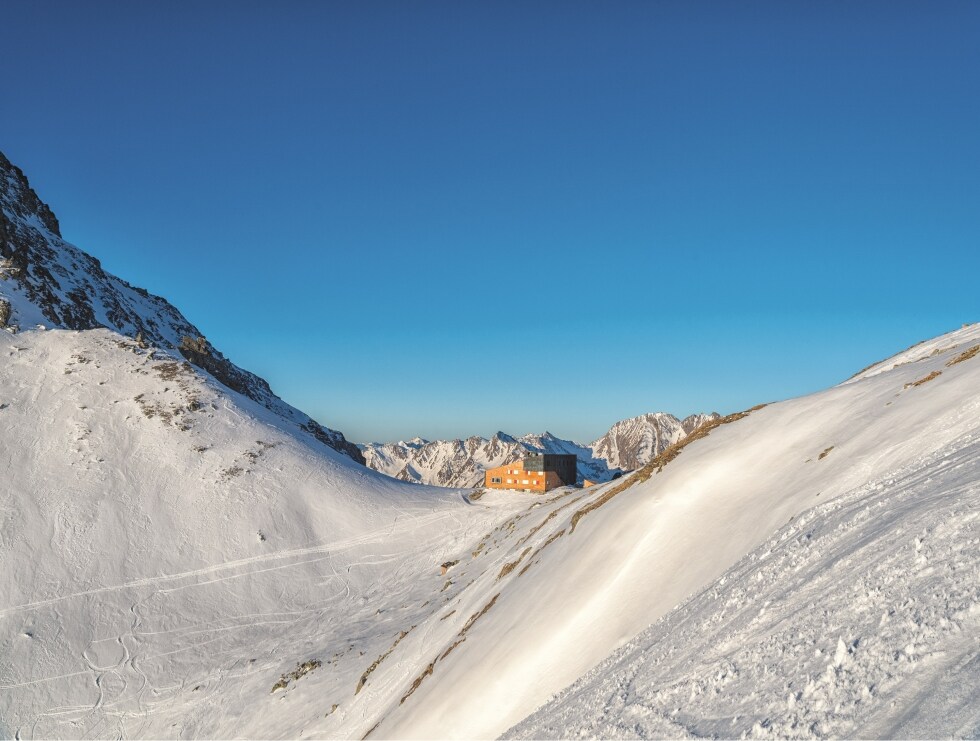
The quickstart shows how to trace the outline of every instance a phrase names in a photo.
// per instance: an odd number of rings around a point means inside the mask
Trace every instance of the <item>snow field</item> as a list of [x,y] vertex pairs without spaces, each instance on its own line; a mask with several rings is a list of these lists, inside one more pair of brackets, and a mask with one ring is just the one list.
[[971,433],[897,473],[813,509],[793,520],[703,591],[665,617],[505,735],[516,738],[565,737],[681,737],[704,736],[769,738],[828,737],[877,738],[976,737],[980,730],[980,578],[980,435]]
[[[269,693],[280,674],[313,657],[325,667],[295,683],[300,688],[319,675],[348,695],[369,656],[419,610],[418,581],[504,516],[496,508],[468,505],[459,492],[401,484],[363,468],[304,436],[290,434],[288,424],[268,410],[195,374],[182,375],[162,353],[155,358],[112,332],[101,331],[0,333],[0,418],[5,434],[0,516],[4,561],[0,576],[0,732],[13,736],[296,736],[320,711],[288,722],[270,710],[295,693]],[[377,611],[406,614],[405,620],[382,620]],[[330,660],[345,671],[326,672]]]
[[[947,364],[980,340],[975,325],[925,344],[898,363],[810,396],[767,406],[690,444],[659,473],[625,490],[572,525],[573,515],[623,482],[538,496],[499,492],[475,493],[400,483],[369,470],[295,432],[290,422],[161,353],[152,354],[108,330],[0,333],[0,464],[6,472],[0,492],[0,594],[0,735],[31,737],[495,737],[533,714],[516,735],[876,735],[915,735],[941,715],[949,736],[975,727],[977,587],[976,445],[980,427],[980,358]],[[572,688],[553,705],[542,705],[598,665],[588,690]]]
[[[941,340],[949,349],[872,377],[808,396],[768,406],[731,425],[722,425],[688,447],[661,472],[627,490],[580,520],[574,532],[561,537],[541,555],[539,564],[504,594],[478,628],[486,639],[461,645],[417,692],[418,703],[429,711],[399,708],[379,727],[379,735],[391,737],[492,737],[504,732],[509,719],[516,723],[645,628],[716,579],[783,526],[811,508],[893,474],[914,461],[941,450],[980,428],[980,363],[973,361],[946,366],[956,353],[980,341],[980,328],[972,325]],[[939,368],[947,370],[926,385],[905,386]],[[554,527],[567,526],[574,512],[568,511]]]

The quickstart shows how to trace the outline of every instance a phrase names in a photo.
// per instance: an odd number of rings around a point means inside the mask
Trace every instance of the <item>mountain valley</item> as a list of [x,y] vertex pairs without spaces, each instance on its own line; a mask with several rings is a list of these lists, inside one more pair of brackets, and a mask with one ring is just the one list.
[[[165,738],[978,737],[980,726],[980,324],[971,324],[910,347],[823,391],[720,416],[650,414],[621,422],[587,447],[547,435],[357,446],[279,399],[264,380],[231,363],[172,305],[103,271],[97,260],[62,239],[58,221],[15,166],[0,158],[0,738]],[[566,486],[541,495],[477,489],[484,469],[530,450],[575,452],[592,487]]]

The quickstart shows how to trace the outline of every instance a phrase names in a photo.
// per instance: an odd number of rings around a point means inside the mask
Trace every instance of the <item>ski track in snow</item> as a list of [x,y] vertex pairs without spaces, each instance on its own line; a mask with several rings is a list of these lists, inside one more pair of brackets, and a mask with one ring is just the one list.
[[[384,543],[385,536],[390,536],[397,524],[394,520],[392,525],[371,533],[344,541],[232,561],[189,571],[139,579],[123,584],[92,589],[0,610],[0,618],[15,613],[47,606],[81,597],[122,590],[141,588],[164,582],[177,581],[194,577],[205,576],[256,564],[261,565],[266,563],[308,555],[342,553],[361,546]],[[322,558],[308,560],[243,571],[239,573],[158,590],[162,593],[212,584],[220,581],[251,576],[260,573],[310,564],[326,560]],[[432,524],[450,519],[456,526],[460,525],[460,519],[453,513],[434,513],[430,515],[410,516],[408,527],[419,527],[425,524]],[[361,565],[367,561],[353,562],[351,566]]]
[[[139,669],[137,661],[157,659],[183,652],[196,652],[222,639],[222,633],[244,630],[252,631],[257,627],[274,625],[286,628],[307,618],[324,618],[327,606],[276,613],[242,613],[221,618],[225,625],[197,624],[166,630],[142,630],[138,610],[140,603],[175,590],[213,585],[222,580],[249,576],[274,570],[317,563],[325,559],[320,558],[267,568],[251,568],[236,574],[153,591],[130,607],[133,618],[132,629],[128,634],[92,640],[81,656],[88,665],[86,670],[45,677],[14,684],[1,684],[0,690],[8,690],[87,675],[92,675],[99,694],[92,707],[59,707],[40,713],[34,723],[34,727],[45,718],[58,717],[61,722],[68,716],[101,716],[101,721],[84,734],[91,737],[102,736],[111,718],[119,719],[119,728],[131,728],[122,720],[140,716],[145,719],[153,710],[142,699],[149,689],[147,677]],[[345,542],[217,565],[213,567],[136,581],[114,587],[83,592],[7,610],[3,614],[35,609],[84,597],[122,590],[140,590],[157,584],[209,575],[221,571],[248,567],[314,553],[342,554],[356,547],[382,544],[384,536],[392,530],[387,528]],[[189,645],[168,651],[131,653],[129,646],[139,647],[152,635],[155,645],[170,645],[178,636],[184,640],[195,638]],[[460,520],[453,514],[434,513],[426,516],[409,516],[413,524],[449,521],[458,525]],[[370,556],[344,564],[343,571],[347,572],[366,563],[380,563],[376,557]],[[133,694],[130,683],[138,675],[139,684],[135,697],[136,709],[120,709]],[[342,599],[351,600],[350,585],[344,579],[344,593]],[[113,658],[105,646],[121,648],[121,654]],[[123,735],[139,735],[140,731],[127,730]],[[80,718],[74,718],[73,727],[79,727]],[[420,544],[419,549],[424,554],[427,544]]]

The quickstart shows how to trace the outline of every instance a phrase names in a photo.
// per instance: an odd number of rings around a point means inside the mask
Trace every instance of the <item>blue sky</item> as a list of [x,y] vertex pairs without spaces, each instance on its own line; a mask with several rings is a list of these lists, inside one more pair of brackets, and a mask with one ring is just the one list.
[[357,441],[550,430],[561,436],[592,440],[616,420],[654,410],[726,412],[823,388],[912,343],[979,319],[980,207],[980,3],[614,3],[261,3],[5,3],[0,145],[59,215],[65,237],[100,258],[108,269],[173,301],[228,357],[266,377],[285,399]]

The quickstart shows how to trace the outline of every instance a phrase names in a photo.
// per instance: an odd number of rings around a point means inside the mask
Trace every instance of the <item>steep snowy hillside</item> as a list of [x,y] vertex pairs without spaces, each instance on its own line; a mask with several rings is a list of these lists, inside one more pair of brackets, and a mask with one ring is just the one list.
[[578,459],[578,480],[607,481],[623,471],[635,469],[645,464],[668,447],[719,415],[691,415],[682,421],[670,414],[652,413],[616,423],[607,433],[588,446],[559,438],[548,432],[539,435],[531,434],[516,438],[500,431],[488,439],[476,436],[464,440],[430,441],[417,438],[407,442],[385,443],[371,443],[361,447],[368,466],[401,480],[444,486],[473,487],[483,484],[485,470],[518,460],[529,452],[576,455]]
[[[491,592],[477,623],[459,645],[432,646],[412,694],[404,704],[392,702],[375,732],[376,737],[487,737],[499,734],[671,610],[706,589],[723,594],[723,574],[802,515],[813,527],[822,514],[875,491],[882,508],[848,541],[855,544],[878,538],[880,524],[890,519],[900,524],[884,532],[907,543],[923,533],[901,529],[904,482],[919,481],[936,501],[936,514],[925,523],[946,521],[953,512],[974,518],[978,508],[976,467],[962,468],[956,478],[939,477],[945,461],[973,461],[980,428],[980,327],[974,325],[921,346],[918,353],[901,356],[885,370],[813,395],[732,415],[702,428],[633,476],[569,498],[567,508],[520,521],[510,553],[519,566]],[[975,656],[978,602],[975,580],[980,563],[973,527],[949,526],[941,531],[954,540],[948,544],[955,593],[930,588],[915,592],[915,603],[892,602],[898,592],[884,583],[862,582],[864,602],[851,607],[906,622],[913,636],[960,635],[967,643],[961,657]],[[885,652],[897,666],[888,681],[868,687],[860,708],[836,704],[834,691],[811,706],[810,716],[856,713],[853,725],[831,719],[827,728],[885,728],[889,723],[914,725],[917,709],[903,706],[902,698],[922,685],[901,682],[902,655]],[[801,603],[807,608],[784,623],[789,629],[764,645],[770,655],[798,651],[794,630],[809,641],[811,612],[824,610],[809,582],[793,575],[784,588],[796,593],[783,615]],[[929,702],[952,711],[975,695],[978,679],[958,663],[956,680],[935,679]],[[893,644],[885,619],[878,628],[872,619],[843,635],[845,654]],[[745,727],[758,736],[770,733],[773,699],[758,691],[737,712],[748,715],[757,697],[760,710]],[[529,735],[576,734],[576,724],[551,723],[547,708],[533,725],[519,731]],[[853,554],[841,550],[839,560],[864,558],[848,567],[875,573],[875,549]],[[715,690],[725,674],[712,673],[684,686],[689,694]],[[713,625],[725,622],[740,603],[715,602],[721,611],[702,615]],[[752,602],[760,625],[767,620],[768,605]],[[610,728],[630,722],[629,708]],[[805,687],[793,684],[781,701]],[[665,732],[672,736],[684,731],[680,724]],[[583,725],[586,735],[602,725]],[[832,636],[830,650],[837,652],[837,636]],[[530,551],[523,539],[533,532]],[[832,502],[830,509],[807,512]]]
[[35,194],[23,172],[0,153],[0,328],[28,329],[39,325],[67,329],[108,328],[156,347],[177,353],[228,387],[258,402],[327,445],[363,464],[361,452],[338,431],[328,429],[279,399],[264,380],[226,360],[177,309],[164,300],[103,271],[98,260],[62,239],[58,221],[49,207]]
[[980,435],[976,431],[885,479],[872,482],[795,518],[694,598],[665,617],[506,735],[515,738],[731,737],[980,738]]
[[[470,505],[458,491],[404,484],[367,469],[313,439],[258,403],[194,371],[190,365],[107,330],[0,332],[0,595],[0,737],[294,737],[338,703],[345,708],[331,722],[355,723],[346,707],[365,668],[391,646],[394,637],[436,614],[465,587],[455,573],[441,577],[438,569],[527,502],[501,501],[494,507]],[[320,662],[311,677],[290,681],[288,691],[269,692],[281,677],[308,661]],[[292,711],[309,684],[320,698],[297,717]]]

